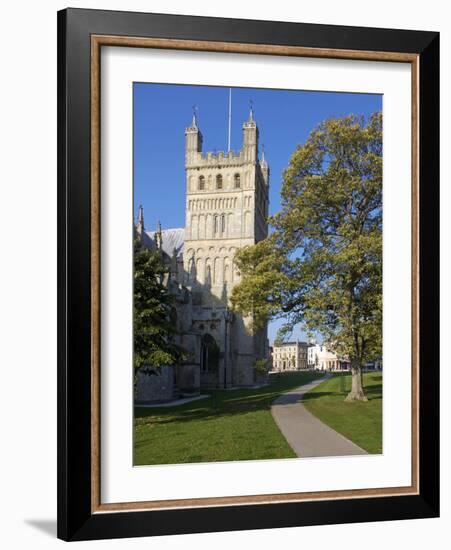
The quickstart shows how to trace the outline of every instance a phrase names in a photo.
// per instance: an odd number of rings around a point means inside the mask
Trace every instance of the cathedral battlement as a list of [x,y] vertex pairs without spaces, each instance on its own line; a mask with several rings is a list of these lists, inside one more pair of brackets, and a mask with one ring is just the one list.
[[[263,154],[260,160],[258,154],[258,129],[251,110],[247,121],[242,125],[243,133],[243,145],[239,151],[216,151],[202,152],[203,137],[194,114],[191,126],[185,129],[186,178],[185,245],[184,263],[186,272],[191,273],[196,265],[196,279],[203,283],[211,276],[213,293],[221,294],[225,283],[230,291],[238,279],[235,275],[233,256],[236,250],[244,246],[254,244],[267,236],[267,222],[269,198],[269,168]],[[233,248],[233,253],[227,254],[223,259],[221,254],[217,254],[217,245],[225,241]]]
[[231,150],[227,152],[221,151],[216,151],[214,152],[210,151],[205,153],[201,152],[200,155],[200,160],[210,162],[215,165],[218,161],[220,162],[227,163],[228,161],[235,162],[238,160],[244,160],[243,152],[242,150],[235,152]]
[[[259,133],[258,128],[253,117],[253,112],[251,108],[248,120],[242,124],[243,136],[242,148],[238,151],[210,151],[206,152],[202,151],[203,137],[197,123],[196,115],[194,113],[191,125],[185,129],[185,168],[189,171],[212,168],[228,168],[249,165],[249,167],[259,165],[265,176],[267,165],[263,157],[260,161],[258,154],[258,145]],[[266,183],[268,178],[265,177]]]
[[191,154],[187,155],[186,166],[194,169],[207,168],[215,168],[240,166],[249,161],[245,157],[244,150],[236,151],[231,151],[233,150],[227,152],[223,151],[191,152]]

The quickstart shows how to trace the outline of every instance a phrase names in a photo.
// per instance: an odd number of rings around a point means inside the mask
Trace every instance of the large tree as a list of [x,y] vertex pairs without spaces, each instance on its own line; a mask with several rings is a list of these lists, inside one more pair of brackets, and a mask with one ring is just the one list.
[[376,112],[368,120],[353,115],[324,121],[310,135],[306,142],[296,149],[284,174],[281,196],[281,211],[269,220],[275,230],[268,238],[237,253],[236,262],[242,277],[240,284],[233,289],[232,300],[234,308],[245,314],[253,314],[255,325],[261,325],[271,318],[282,317],[286,320],[282,332],[291,330],[299,323],[308,331],[321,334],[326,342],[339,354],[350,356],[352,376],[352,388],[346,400],[366,400],[362,385],[362,367],[368,360],[381,356],[382,336],[382,114]]
[[176,327],[173,321],[174,305],[174,300],[163,282],[167,272],[159,252],[150,251],[142,247],[139,240],[135,240],[134,247],[134,362],[135,374],[141,366],[149,366],[157,369],[163,365],[170,365],[179,364],[185,355],[184,350],[175,343]]

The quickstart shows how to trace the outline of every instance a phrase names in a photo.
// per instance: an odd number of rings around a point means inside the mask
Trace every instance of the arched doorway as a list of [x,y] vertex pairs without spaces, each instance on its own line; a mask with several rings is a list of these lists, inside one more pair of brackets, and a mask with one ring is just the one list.
[[215,340],[211,335],[207,333],[202,336],[201,343],[200,364],[201,372],[209,372],[217,370],[219,362],[219,348]]

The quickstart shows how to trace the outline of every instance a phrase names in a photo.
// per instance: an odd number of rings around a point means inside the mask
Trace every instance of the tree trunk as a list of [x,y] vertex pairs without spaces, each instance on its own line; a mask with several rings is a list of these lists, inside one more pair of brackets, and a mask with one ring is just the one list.
[[360,365],[351,363],[352,383],[351,391],[348,394],[345,401],[349,402],[358,401],[368,401],[363,390],[362,379],[362,373]]

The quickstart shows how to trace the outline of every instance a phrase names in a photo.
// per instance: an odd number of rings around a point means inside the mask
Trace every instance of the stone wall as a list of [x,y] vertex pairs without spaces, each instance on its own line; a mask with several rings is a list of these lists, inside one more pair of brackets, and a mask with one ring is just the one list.
[[181,393],[194,394],[200,392],[200,369],[199,364],[194,364],[190,365],[184,365],[177,367],[176,382],[177,388]]
[[145,403],[166,402],[175,398],[175,376],[174,367],[170,366],[163,366],[158,369],[154,369],[143,367],[138,371],[136,384],[135,399],[135,403]]

